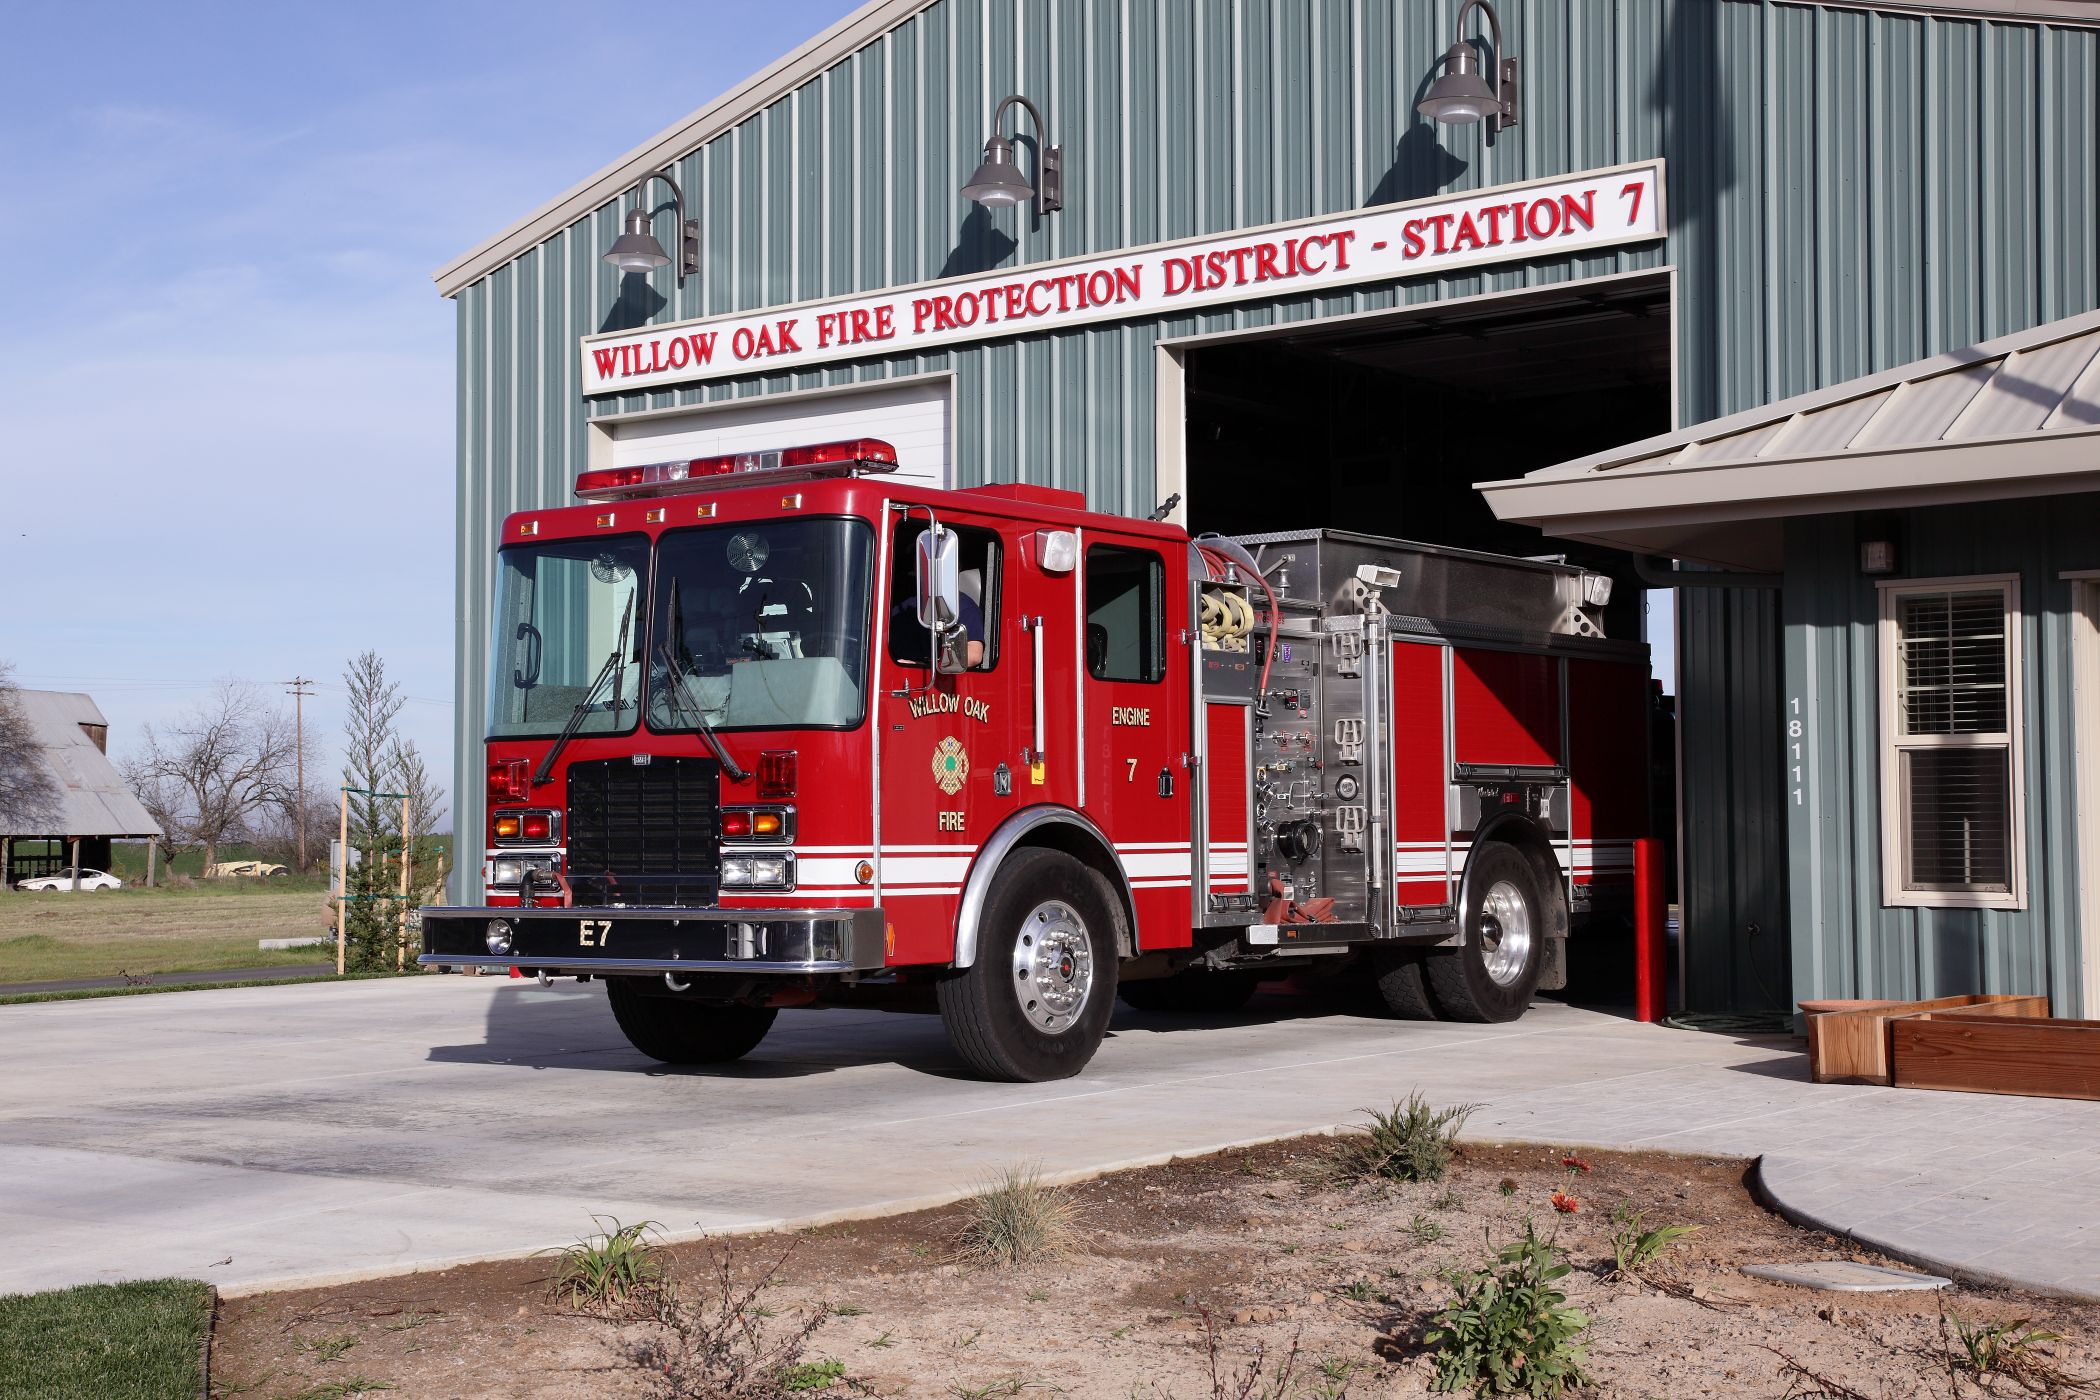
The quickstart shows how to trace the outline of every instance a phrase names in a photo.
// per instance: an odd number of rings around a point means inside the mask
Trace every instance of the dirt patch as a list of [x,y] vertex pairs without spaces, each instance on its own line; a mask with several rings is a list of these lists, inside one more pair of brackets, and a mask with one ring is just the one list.
[[[961,1207],[732,1242],[734,1271],[749,1280],[788,1255],[766,1300],[790,1326],[797,1310],[833,1307],[806,1356],[837,1361],[862,1392],[886,1396],[1212,1397],[1214,1368],[1227,1377],[1264,1350],[1269,1374],[1296,1345],[1294,1397],[1424,1396],[1433,1373],[1420,1333],[1449,1293],[1445,1270],[1477,1264],[1534,1220],[1576,1267],[1563,1283],[1592,1322],[1584,1338],[1598,1395],[1636,1397],[1935,1396],[2027,1393],[2006,1381],[1990,1392],[1949,1372],[1945,1311],[1974,1323],[2022,1318],[2066,1338],[2047,1347],[2075,1375],[2100,1375],[2100,1309],[1969,1286],[1937,1294],[1855,1295],[1805,1292],[1743,1276],[1742,1264],[1880,1256],[1777,1220],[1750,1199],[1739,1160],[1584,1152],[1587,1172],[1564,1166],[1560,1150],[1469,1145],[1444,1183],[1331,1188],[1312,1176],[1325,1142],[1305,1139],[1118,1174],[1074,1187],[1083,1248],[1053,1265],[975,1269],[953,1262]],[[388,1385],[404,1396],[644,1396],[655,1384],[630,1358],[654,1324],[578,1316],[550,1300],[548,1259],[489,1264],[334,1288],[259,1295],[222,1304],[214,1355],[215,1394],[289,1397],[334,1384]],[[1698,1225],[1636,1284],[1606,1280],[1613,1209],[1645,1210],[1648,1224]],[[672,1246],[664,1255],[689,1295],[704,1291],[712,1269],[709,1243]],[[1571,1215],[1554,1210],[1555,1191],[1580,1203]]]

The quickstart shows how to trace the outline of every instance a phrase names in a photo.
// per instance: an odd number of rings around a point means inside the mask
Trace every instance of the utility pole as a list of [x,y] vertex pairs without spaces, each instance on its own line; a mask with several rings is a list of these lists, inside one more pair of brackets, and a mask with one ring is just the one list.
[[307,688],[315,683],[311,678],[297,676],[284,683],[295,700],[295,743],[296,819],[297,823],[296,856],[298,870],[302,876],[307,868],[307,830],[306,797],[303,776],[303,699],[314,693]]

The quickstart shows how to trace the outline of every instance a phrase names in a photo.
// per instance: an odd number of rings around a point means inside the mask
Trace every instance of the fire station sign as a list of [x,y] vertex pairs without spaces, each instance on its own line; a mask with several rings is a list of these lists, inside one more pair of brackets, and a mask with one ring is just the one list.
[[737,315],[585,337],[582,342],[583,394],[590,395],[730,377],[874,355],[916,353],[945,345],[1059,330],[1104,321],[1176,314],[1232,302],[1330,292],[1345,287],[1656,239],[1665,235],[1664,166],[1660,159],[1604,170],[1111,253]]

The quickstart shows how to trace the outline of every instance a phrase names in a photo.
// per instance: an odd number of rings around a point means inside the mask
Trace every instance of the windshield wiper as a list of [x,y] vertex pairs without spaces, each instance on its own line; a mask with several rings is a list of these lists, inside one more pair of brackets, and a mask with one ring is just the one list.
[[635,590],[631,590],[623,616],[617,643],[589,688],[574,709],[565,726],[531,777],[530,786],[537,787],[548,782],[559,755],[578,730],[609,678],[615,680],[613,707],[616,725],[621,692],[618,680],[624,678],[625,655],[635,599]]
[[700,735],[721,764],[726,775],[734,782],[742,782],[750,776],[732,758],[700,705],[688,696],[686,673],[673,654],[668,643],[659,643],[658,656],[672,684],[671,703],[676,716],[687,719]]

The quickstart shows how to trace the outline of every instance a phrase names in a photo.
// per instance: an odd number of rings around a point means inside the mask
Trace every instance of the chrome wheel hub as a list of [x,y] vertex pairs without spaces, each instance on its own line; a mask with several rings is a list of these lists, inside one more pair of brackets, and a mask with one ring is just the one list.
[[1496,881],[1486,892],[1480,908],[1478,949],[1488,976],[1496,985],[1509,986],[1517,982],[1530,962],[1534,935],[1531,910],[1520,889],[1510,881]]
[[1070,905],[1051,899],[1035,906],[1022,921],[1013,951],[1014,989],[1025,1018],[1039,1030],[1052,1035],[1069,1031],[1085,1010],[1093,981],[1093,954],[1085,923]]

